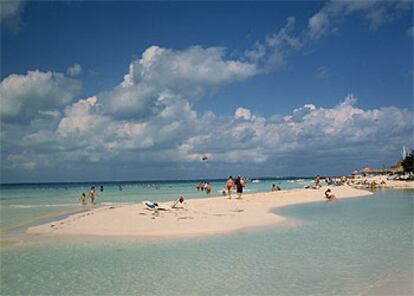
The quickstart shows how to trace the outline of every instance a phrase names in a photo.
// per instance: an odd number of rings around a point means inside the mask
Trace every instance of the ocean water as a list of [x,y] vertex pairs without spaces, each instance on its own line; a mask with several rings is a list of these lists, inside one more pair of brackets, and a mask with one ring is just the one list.
[[334,203],[317,202],[278,209],[275,213],[288,217],[293,223],[258,230],[240,231],[230,234],[187,239],[154,241],[134,240],[112,240],[108,239],[90,240],[51,241],[1,250],[1,295],[26,295],[31,294],[54,295],[257,295],[413,295],[413,242],[414,238],[413,219],[414,204],[413,191],[379,191],[372,196],[338,201]]

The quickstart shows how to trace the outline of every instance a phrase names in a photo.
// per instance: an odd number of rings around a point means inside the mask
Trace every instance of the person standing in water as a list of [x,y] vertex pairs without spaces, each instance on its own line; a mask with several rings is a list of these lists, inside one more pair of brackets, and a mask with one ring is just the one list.
[[206,185],[206,186],[205,190],[207,195],[210,195],[212,189],[212,185],[208,182]]
[[83,206],[87,205],[86,204],[86,197],[85,193],[82,193],[81,198],[80,196],[80,200]]
[[231,199],[231,195],[232,189],[234,185],[234,183],[232,177],[233,176],[230,176],[227,181],[226,184],[227,189],[228,193],[228,199]]
[[315,186],[319,186],[320,180],[320,176],[318,175],[314,178]]
[[96,187],[92,186],[89,193],[89,197],[91,205],[92,206],[94,205],[95,195],[95,188]]

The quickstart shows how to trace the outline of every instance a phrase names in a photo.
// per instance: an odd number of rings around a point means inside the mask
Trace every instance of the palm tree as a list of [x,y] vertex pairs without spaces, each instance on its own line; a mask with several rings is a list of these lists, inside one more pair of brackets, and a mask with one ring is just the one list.
[[405,172],[413,173],[414,155],[414,150],[412,150],[402,161],[402,165],[404,169],[404,173]]

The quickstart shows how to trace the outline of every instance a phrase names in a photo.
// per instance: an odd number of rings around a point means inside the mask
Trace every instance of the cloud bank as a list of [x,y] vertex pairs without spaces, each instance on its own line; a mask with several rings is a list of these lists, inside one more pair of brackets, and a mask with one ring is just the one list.
[[[123,167],[133,172],[135,166],[142,168],[190,166],[195,169],[203,170],[202,155],[208,155],[210,166],[223,170],[223,166],[228,165],[247,172],[250,167],[262,167],[270,171],[274,168],[291,165],[288,160],[335,162],[335,158],[354,159],[351,165],[358,166],[361,160],[370,157],[379,161],[394,154],[401,145],[413,145],[412,137],[414,122],[413,112],[392,107],[364,110],[357,107],[357,99],[351,94],[338,104],[327,108],[309,104],[296,108],[289,114],[275,114],[265,118],[242,106],[235,110],[232,117],[220,116],[209,111],[201,113],[195,111],[191,105],[203,92],[222,84],[240,81],[256,74],[257,68],[252,64],[226,59],[222,49],[194,47],[178,52],[153,46],[147,49],[140,59],[132,62],[121,84],[110,91],[88,98],[74,99],[81,83],[60,73],[30,71],[24,75],[11,75],[0,83],[0,95],[2,103],[2,174],[15,171],[56,170],[63,167],[69,171],[98,165],[106,167]],[[167,77],[172,70],[177,77]],[[220,75],[211,76],[214,71],[219,71]]]

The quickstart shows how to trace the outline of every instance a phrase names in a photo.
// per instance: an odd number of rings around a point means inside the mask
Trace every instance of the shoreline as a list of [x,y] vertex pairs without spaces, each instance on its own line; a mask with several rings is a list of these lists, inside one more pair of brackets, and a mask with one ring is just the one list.
[[[166,239],[187,238],[211,235],[216,235],[245,230],[251,228],[259,228],[281,224],[289,219],[271,212],[276,209],[287,206],[311,202],[324,201],[324,192],[329,187],[325,186],[319,189],[296,189],[271,192],[244,194],[242,201],[234,198],[230,200],[225,197],[214,197],[198,199],[190,199],[185,201],[182,207],[166,211],[150,212],[141,203],[131,204],[117,204],[97,208],[89,211],[71,215],[67,218],[31,227],[26,230],[27,234],[47,236],[76,236],[117,238],[124,237],[146,239]],[[373,193],[347,186],[331,187],[338,199],[367,196]],[[162,202],[162,206],[168,207],[173,202]]]

